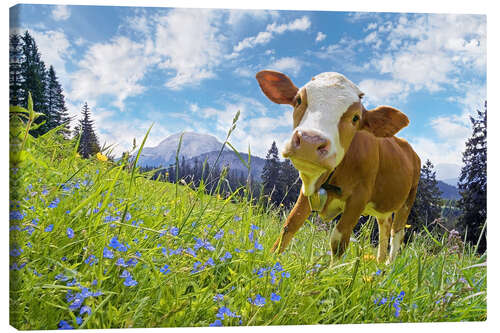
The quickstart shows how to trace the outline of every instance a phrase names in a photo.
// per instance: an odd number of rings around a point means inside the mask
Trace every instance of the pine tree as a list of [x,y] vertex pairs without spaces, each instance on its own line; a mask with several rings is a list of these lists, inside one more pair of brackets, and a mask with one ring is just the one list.
[[62,88],[60,83],[59,83],[53,66],[50,66],[48,73],[47,100],[48,114],[51,116],[48,120],[48,128],[51,129],[60,125],[65,124],[66,125],[61,132],[68,138],[70,132],[69,125],[70,118],[66,106]]
[[280,185],[280,162],[278,154],[278,149],[274,140],[267,154],[261,177],[263,186],[263,191],[264,195],[268,195],[272,203],[279,203],[283,197],[283,193],[282,188]]
[[90,111],[87,103],[86,102],[82,108],[82,118],[80,121],[80,126],[81,134],[79,147],[78,152],[83,158],[87,158],[95,154],[100,151],[100,148],[98,140],[93,128],[93,120],[90,119]]
[[35,111],[43,113],[46,117],[40,117],[38,123],[45,120],[45,123],[37,129],[31,132],[35,136],[41,135],[49,130],[50,118],[48,112],[46,95],[47,73],[45,65],[42,60],[35,41],[27,31],[21,38],[22,42],[22,52],[23,60],[21,63],[21,75],[23,79],[21,84],[22,98],[22,106],[27,108],[28,93],[31,92],[34,105],[33,106]]
[[279,183],[283,186],[282,191],[284,196],[282,202],[285,207],[289,207],[293,205],[296,201],[300,193],[301,183],[298,172],[290,161],[287,159],[281,163],[280,168],[280,181]]
[[21,37],[17,34],[11,34],[9,40],[9,95],[10,105],[23,105],[23,94],[22,89],[23,81],[21,65],[23,61],[23,57],[21,41]]
[[[484,111],[477,110],[477,118],[470,117],[473,130],[472,136],[468,139],[462,159],[464,164],[462,168],[458,186],[460,191],[461,197],[458,202],[458,205],[464,213],[459,217],[459,221],[467,230],[467,239],[476,244],[479,239],[481,232],[486,221],[486,204],[487,180],[486,176],[487,160],[487,103],[485,102],[484,107]],[[479,244],[478,249],[481,253],[486,250],[486,228]]]
[[431,223],[440,216],[441,208],[441,192],[438,187],[434,167],[430,160],[427,160],[421,169],[420,178],[415,201],[409,216],[407,223],[415,229],[420,230],[424,224],[429,229],[433,228],[435,225]]

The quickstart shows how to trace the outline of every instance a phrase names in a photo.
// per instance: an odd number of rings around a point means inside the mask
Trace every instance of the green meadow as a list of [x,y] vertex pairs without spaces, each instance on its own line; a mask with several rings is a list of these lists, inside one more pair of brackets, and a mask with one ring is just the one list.
[[97,158],[83,159],[76,154],[77,141],[64,139],[53,130],[37,138],[25,136],[19,156],[10,157],[18,164],[11,171],[10,232],[10,324],[19,329],[98,328],[277,325],[470,321],[486,321],[486,255],[479,256],[474,245],[454,246],[449,241],[449,234],[413,233],[392,265],[376,264],[376,246],[370,243],[370,234],[376,223],[370,219],[353,238],[345,255],[330,263],[329,231],[316,222],[317,218],[312,215],[281,256],[270,252],[288,212],[263,206],[248,198],[245,187],[234,189],[232,195],[206,194],[204,183],[195,188],[183,182],[171,183],[154,180],[151,173],[142,173],[131,163],[119,163]]

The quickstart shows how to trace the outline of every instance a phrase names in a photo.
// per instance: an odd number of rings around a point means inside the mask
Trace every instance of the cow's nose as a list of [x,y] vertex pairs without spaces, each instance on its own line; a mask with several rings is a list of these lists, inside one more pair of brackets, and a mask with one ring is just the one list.
[[330,150],[330,140],[324,137],[324,136],[317,132],[309,130],[298,130],[294,132],[291,141],[291,153],[297,157],[313,161],[321,159],[327,156]]

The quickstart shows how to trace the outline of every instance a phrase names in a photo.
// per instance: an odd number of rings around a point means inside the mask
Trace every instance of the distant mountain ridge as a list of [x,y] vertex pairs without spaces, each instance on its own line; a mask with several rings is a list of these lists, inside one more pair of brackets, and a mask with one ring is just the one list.
[[451,200],[455,200],[460,198],[460,196],[458,188],[454,186],[448,184],[443,181],[439,180],[438,181],[437,186],[442,193],[441,197],[444,199]]
[[[176,156],[180,138],[183,133],[181,132],[169,136],[154,147],[144,147],[138,162],[138,165],[144,167],[148,166],[157,167],[167,167],[171,164],[175,163]],[[202,154],[214,151],[220,151],[222,144],[214,136],[192,132],[184,132],[179,153],[179,158],[191,159]]]

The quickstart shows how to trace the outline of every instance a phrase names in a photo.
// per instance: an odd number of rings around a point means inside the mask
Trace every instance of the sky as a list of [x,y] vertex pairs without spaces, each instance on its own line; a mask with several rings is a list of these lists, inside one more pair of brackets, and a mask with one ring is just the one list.
[[331,71],[342,73],[366,93],[362,101],[368,110],[382,104],[396,107],[409,117],[410,125],[397,134],[411,143],[423,161],[429,158],[435,166],[438,179],[458,178],[462,154],[471,131],[469,116],[484,105],[486,98],[486,16],[469,14],[431,14],[278,10],[242,10],[45,5],[19,5],[11,8],[10,30],[20,32],[29,31],[35,39],[46,65],[53,65],[63,87],[70,115],[79,120],[83,102],[88,102],[101,144],[115,144],[115,154],[130,149],[134,138],[141,141],[150,125],[154,124],[146,146],[155,146],[169,135],[185,130],[215,135],[222,143],[237,111],[242,112],[230,141],[238,150],[264,157],[274,140],[280,149],[292,134],[292,111],[290,106],[274,104],[263,95],[255,79],[255,74],[262,69],[278,70],[288,75],[298,87],[303,86],[316,74]]

